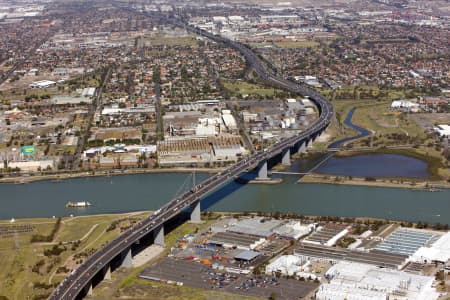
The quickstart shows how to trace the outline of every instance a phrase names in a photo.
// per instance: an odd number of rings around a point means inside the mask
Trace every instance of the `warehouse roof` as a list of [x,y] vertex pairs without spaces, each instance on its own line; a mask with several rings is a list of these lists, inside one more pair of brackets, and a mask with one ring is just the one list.
[[237,255],[234,258],[238,260],[243,260],[250,261],[254,259],[255,258],[260,255],[259,253],[254,251],[246,250],[241,252]]

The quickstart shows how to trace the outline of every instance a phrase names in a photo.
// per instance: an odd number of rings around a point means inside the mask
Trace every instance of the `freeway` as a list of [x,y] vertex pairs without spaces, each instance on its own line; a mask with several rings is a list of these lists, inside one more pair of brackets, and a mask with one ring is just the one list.
[[194,27],[188,26],[181,21],[173,18],[165,20],[174,25],[183,27],[192,32],[210,39],[218,43],[222,43],[240,52],[255,71],[263,80],[279,88],[308,97],[315,102],[320,113],[319,118],[301,133],[285,139],[265,150],[257,152],[250,156],[239,161],[221,172],[210,177],[183,194],[171,200],[151,215],[126,231],[97,251],[62,281],[49,298],[53,300],[69,300],[76,299],[81,290],[90,285],[94,276],[100,272],[104,272],[112,260],[130,249],[132,244],[136,243],[145,236],[161,228],[170,219],[177,215],[183,210],[198,203],[202,197],[241,174],[250,170],[279,154],[284,150],[292,147],[297,143],[312,139],[328,127],[333,115],[333,109],[331,104],[320,94],[303,86],[280,77],[276,76],[267,70],[257,55],[248,47],[238,42],[229,40]]

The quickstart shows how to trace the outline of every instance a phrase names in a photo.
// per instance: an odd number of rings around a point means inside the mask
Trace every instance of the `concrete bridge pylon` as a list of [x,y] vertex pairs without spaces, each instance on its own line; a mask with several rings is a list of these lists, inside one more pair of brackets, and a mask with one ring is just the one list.
[[193,223],[201,223],[201,213],[200,200],[193,204],[193,209],[190,216],[190,222]]
[[161,225],[159,228],[155,229],[154,234],[154,244],[160,245],[161,246],[165,246],[164,237],[164,225]]
[[261,180],[265,180],[268,179],[268,170],[267,161],[263,161],[259,166],[257,179]]
[[290,155],[291,153],[290,148],[286,148],[288,149],[283,150],[282,155],[282,164],[288,166],[292,165],[291,164]]
[[127,252],[122,253],[123,258],[121,266],[127,268],[131,268],[133,267],[132,258],[131,248],[130,248],[125,251]]

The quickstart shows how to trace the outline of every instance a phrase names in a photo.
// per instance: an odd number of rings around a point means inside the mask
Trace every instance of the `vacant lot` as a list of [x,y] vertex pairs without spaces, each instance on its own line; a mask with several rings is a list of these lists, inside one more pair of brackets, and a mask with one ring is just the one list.
[[449,124],[450,122],[450,113],[420,113],[418,114],[412,114],[410,117],[416,124],[425,129],[429,129],[435,127],[436,124]]
[[[20,219],[12,223],[8,221],[0,221],[0,226],[4,234],[0,235],[0,263],[2,267],[0,274],[0,296],[6,296],[9,300],[36,299],[45,299],[53,289],[56,284],[64,277],[68,270],[74,267],[76,261],[80,262],[86,255],[118,235],[120,231],[119,227],[129,225],[131,220],[143,218],[144,214],[140,213],[132,214],[87,216],[71,218],[62,218],[53,236],[49,241],[31,242],[32,236],[48,237],[54,230],[57,219]],[[78,258],[74,260],[74,254],[79,254]],[[58,268],[68,266],[67,270]],[[118,225],[111,227],[112,222]]]
[[231,96],[235,96],[239,98],[241,97],[254,96],[266,97],[267,98],[274,97],[277,95],[284,95],[285,92],[283,91],[268,87],[262,86],[263,85],[254,84],[242,81],[224,81],[223,83],[224,87]]

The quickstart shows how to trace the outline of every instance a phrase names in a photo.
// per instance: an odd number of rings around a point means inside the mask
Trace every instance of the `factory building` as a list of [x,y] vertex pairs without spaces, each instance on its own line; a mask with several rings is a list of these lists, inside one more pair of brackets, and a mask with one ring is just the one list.
[[383,300],[390,299],[405,300],[409,299],[422,300],[431,300],[438,299],[439,295],[432,286],[434,278],[430,276],[423,276],[390,269],[382,268],[366,264],[350,262],[339,262],[328,270],[325,275],[330,282],[322,284],[316,294],[316,299],[323,300],[327,300],[331,299],[336,300]]
[[42,88],[46,88],[51,87],[56,85],[56,83],[55,81],[45,80],[41,80],[43,81],[38,81],[34,82],[29,85],[30,88],[37,88],[41,89]]

